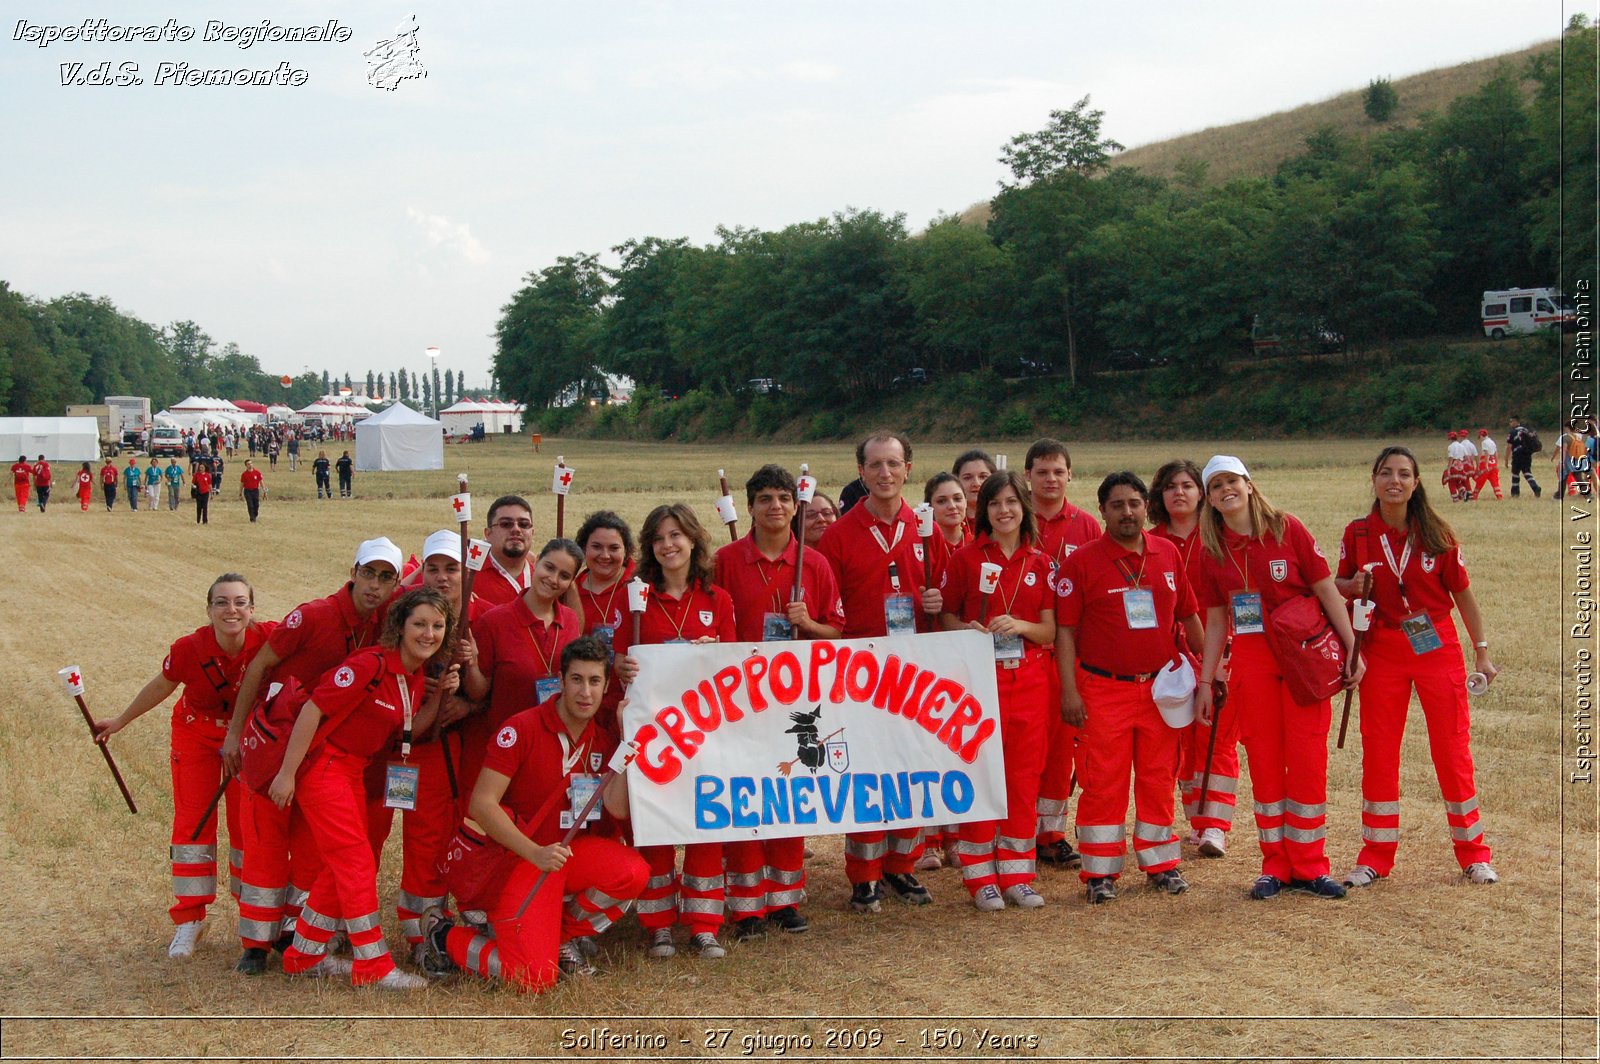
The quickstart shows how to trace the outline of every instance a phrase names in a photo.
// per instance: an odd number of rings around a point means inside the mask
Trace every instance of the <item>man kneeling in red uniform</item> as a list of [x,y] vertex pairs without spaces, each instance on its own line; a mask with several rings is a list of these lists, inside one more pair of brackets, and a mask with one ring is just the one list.
[[[602,823],[597,807],[569,847],[560,842],[587,802],[617,746],[616,739],[593,723],[607,683],[608,654],[598,639],[588,635],[571,641],[561,652],[561,690],[542,703],[511,716],[490,743],[462,825],[448,855],[450,885],[462,911],[485,910],[490,928],[453,927],[438,909],[430,910],[423,938],[430,974],[455,966],[487,978],[500,978],[529,993],[547,990],[562,975],[594,974],[583,955],[595,936],[621,917],[645,888],[649,869],[636,851],[593,830]],[[601,803],[610,819],[625,819],[629,810],[626,776],[620,773],[605,787]],[[542,876],[546,879],[524,912],[524,901]]]

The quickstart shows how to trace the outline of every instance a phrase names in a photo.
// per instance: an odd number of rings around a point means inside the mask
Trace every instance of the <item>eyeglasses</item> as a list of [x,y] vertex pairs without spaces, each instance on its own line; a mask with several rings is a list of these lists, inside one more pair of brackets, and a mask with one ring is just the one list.
[[363,580],[375,581],[381,585],[387,586],[396,582],[399,574],[391,570],[380,571],[368,566],[363,566],[356,571]]
[[494,522],[491,527],[497,528],[504,531],[517,530],[530,531],[534,526],[533,521],[526,519],[521,520],[505,519],[501,519]]
[[253,604],[248,598],[242,598],[234,600],[224,599],[211,599],[209,603],[210,608],[217,609],[225,609],[231,607],[243,610],[251,607]]

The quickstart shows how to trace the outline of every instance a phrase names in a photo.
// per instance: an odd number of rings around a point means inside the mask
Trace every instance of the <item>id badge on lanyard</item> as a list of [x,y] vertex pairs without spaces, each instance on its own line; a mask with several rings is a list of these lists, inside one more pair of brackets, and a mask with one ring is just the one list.
[[1259,592],[1245,591],[1231,594],[1231,610],[1233,629],[1236,634],[1259,634],[1265,631],[1261,596]]
[[784,613],[767,612],[763,614],[762,641],[787,641],[794,639],[794,626]]
[[992,635],[994,654],[994,659],[998,662],[1017,662],[1022,659],[1024,650],[1022,637],[1016,634],[1008,635],[1002,635],[997,633]]
[[614,637],[615,627],[611,625],[598,625],[592,630],[591,635],[600,641],[607,651],[608,665],[614,664]]
[[1408,640],[1414,653],[1420,655],[1439,649],[1443,644],[1431,617],[1426,611],[1420,611],[1402,619],[1401,628]]
[[[584,774],[575,774],[570,777],[568,786],[569,808],[561,812],[560,827],[565,830],[571,828],[582,811],[598,788],[600,777],[596,775]],[[599,822],[601,814],[601,803],[596,802],[585,820],[585,824]]]
[[560,677],[551,675],[535,678],[535,686],[536,702],[542,703],[560,692],[561,686]]
[[[890,562],[888,570],[892,593],[885,597],[885,611],[886,635],[916,635],[916,602],[912,595],[901,593],[897,563]],[[873,533],[887,553],[890,548],[883,540],[877,529],[873,528]],[[895,541],[896,545],[905,526],[897,526]]]
[[384,796],[384,803],[386,808],[410,811],[415,809],[420,775],[419,767],[407,764],[411,742],[413,712],[410,688],[406,677],[401,676],[398,683],[403,717],[402,746],[402,762],[391,762],[386,766]]
[[1143,630],[1157,628],[1157,618],[1156,607],[1152,590],[1141,588],[1130,588],[1122,595],[1126,622],[1129,630]]

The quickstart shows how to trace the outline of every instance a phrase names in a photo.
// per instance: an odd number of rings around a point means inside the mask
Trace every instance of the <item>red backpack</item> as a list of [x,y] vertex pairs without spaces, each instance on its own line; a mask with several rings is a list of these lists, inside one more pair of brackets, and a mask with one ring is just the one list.
[[[312,694],[291,676],[276,692],[257,705],[247,720],[241,735],[241,763],[240,777],[245,786],[266,798],[271,785],[282,766],[289,737],[301,710]],[[385,673],[380,669],[364,689],[368,695],[382,683]]]
[[1271,612],[1267,629],[1270,642],[1292,700],[1300,706],[1312,706],[1330,697],[1343,686],[1346,658],[1344,645],[1328,620],[1318,598],[1302,595],[1289,599]]

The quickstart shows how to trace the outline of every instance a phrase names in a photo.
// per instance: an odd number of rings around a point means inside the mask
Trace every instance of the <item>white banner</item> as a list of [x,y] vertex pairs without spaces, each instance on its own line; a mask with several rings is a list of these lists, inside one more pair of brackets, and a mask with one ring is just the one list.
[[992,638],[980,632],[965,631],[836,641],[648,645],[631,648],[641,667],[624,709],[623,732],[641,747],[628,775],[635,842],[648,845],[823,835],[1002,819],[1007,813]]

